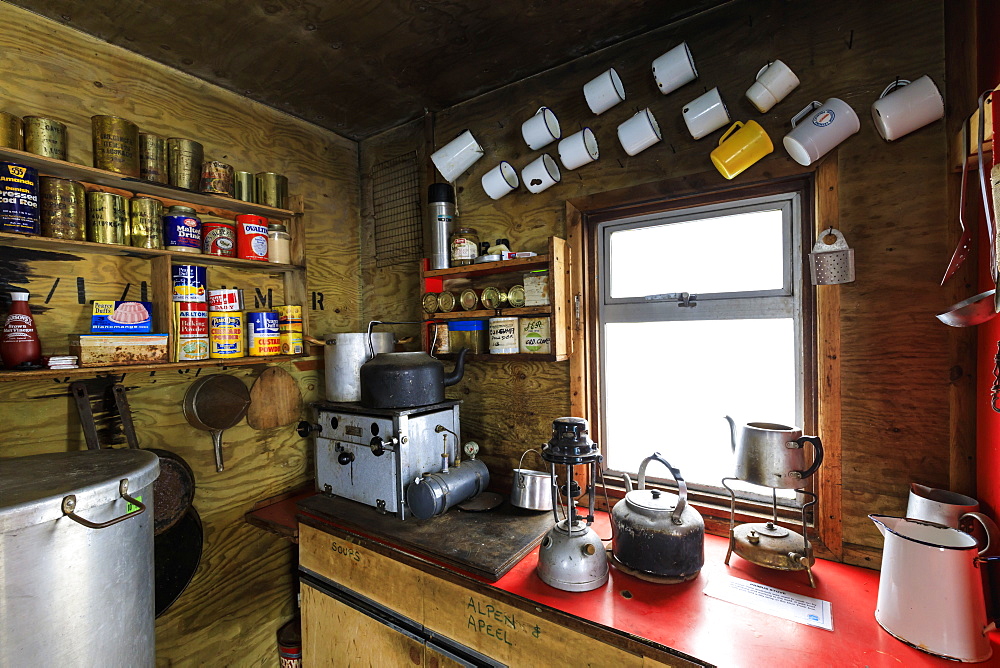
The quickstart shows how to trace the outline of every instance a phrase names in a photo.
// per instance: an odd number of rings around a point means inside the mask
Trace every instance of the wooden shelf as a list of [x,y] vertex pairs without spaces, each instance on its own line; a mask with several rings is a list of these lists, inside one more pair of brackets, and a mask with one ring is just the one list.
[[422,278],[432,278],[451,279],[480,277],[494,274],[549,269],[550,256],[546,254],[532,257],[455,267],[445,269],[429,270],[422,271]]
[[92,167],[77,164],[0,146],[0,160],[8,161],[33,167],[43,175],[69,179],[144,195],[240,213],[254,214],[275,219],[288,219],[297,216],[296,212],[243,201],[227,197],[202,193],[164,184],[154,183]]
[[73,369],[46,369],[30,371],[18,371],[0,370],[0,382],[45,379],[51,378],[58,379],[75,376],[99,376],[141,372],[214,367],[219,368],[240,367],[288,362],[305,356],[289,355],[245,357],[238,358],[175,362],[167,362],[127,365],[91,367],[81,367]]
[[[537,361],[542,362],[563,361],[568,359],[567,355],[559,355],[552,353],[523,353],[497,354],[482,353],[478,354],[467,354],[465,358],[467,362],[472,361],[487,361],[487,360],[500,362],[513,361]],[[435,354],[436,358],[447,361],[457,359],[457,353]]]
[[508,316],[513,317],[547,315],[551,315],[552,309],[550,305],[537,306],[512,308],[503,308],[492,310],[483,310],[442,312],[436,313],[428,316],[428,318],[439,320],[453,320],[484,319]]

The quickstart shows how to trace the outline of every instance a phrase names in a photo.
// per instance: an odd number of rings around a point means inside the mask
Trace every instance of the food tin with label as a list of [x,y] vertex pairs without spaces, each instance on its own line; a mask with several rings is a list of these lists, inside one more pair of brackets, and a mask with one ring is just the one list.
[[508,300],[507,292],[495,287],[488,287],[482,290],[481,301],[484,307],[488,309],[500,309]]
[[40,180],[41,210],[41,231],[43,235],[54,238],[77,240],[85,240],[87,224],[86,201],[86,191],[82,183],[64,179],[42,176]]
[[46,157],[62,160],[67,160],[67,129],[65,124],[53,119],[36,116],[25,116],[23,119],[25,151]]
[[249,356],[267,356],[280,354],[281,346],[277,312],[266,310],[254,310],[246,312],[246,326]]
[[449,346],[451,350],[458,351],[463,348],[467,348],[470,354],[481,354],[488,353],[487,324],[484,320],[455,320],[447,322],[448,328]]
[[221,312],[226,311],[242,311],[242,299],[240,290],[236,289],[218,289],[208,291],[208,298],[209,310]]
[[95,191],[87,193],[88,235],[88,241],[100,243],[124,245],[128,243],[127,232],[129,212],[128,201],[125,197],[115,194]]
[[163,249],[163,244],[162,232],[163,228],[163,207],[162,202],[156,199],[143,197],[133,197],[130,202],[130,223],[128,232],[131,246],[150,249]]
[[448,291],[444,291],[438,294],[438,305],[440,312],[451,312],[455,309],[457,302],[454,293]]
[[23,123],[21,118],[12,114],[6,112],[0,111],[0,146],[24,151],[23,130]]
[[519,350],[523,353],[540,353],[547,354],[551,352],[550,317],[522,317],[520,321]]
[[207,218],[202,219],[202,238],[203,242],[202,249],[203,253],[208,254],[227,257],[236,257],[236,240],[235,225],[233,221],[220,218]]
[[234,191],[233,181],[234,179],[234,169],[231,165],[218,161],[205,161],[202,166],[200,186],[201,192],[209,194],[215,194],[229,197],[233,197]]
[[40,222],[39,179],[36,170],[32,167],[5,162],[0,162],[0,231],[27,234],[39,234],[41,230]]
[[479,297],[475,290],[468,288],[460,292],[459,302],[463,309],[467,311],[475,310],[479,303]]
[[244,356],[244,341],[243,314],[239,312],[219,312],[209,311],[209,358],[235,358]]
[[257,203],[255,181],[254,174],[246,171],[236,171],[234,174],[234,184],[235,198],[242,201]]
[[302,309],[301,305],[286,305],[279,306],[275,309],[278,314],[279,331],[283,333],[286,332],[302,332]]
[[548,293],[548,274],[547,269],[526,274],[524,280],[525,301],[524,306],[536,306],[547,305],[550,303]]
[[166,243],[169,250],[197,253],[202,253],[201,220],[196,214],[193,208],[173,204],[163,218],[163,223]]
[[252,214],[241,214],[236,217],[236,227],[237,257],[242,259],[268,261],[268,224],[266,218]]
[[177,334],[174,338],[174,361],[204,360],[209,358],[209,333],[207,304],[203,302],[174,302],[173,307],[174,330]]
[[489,335],[489,353],[494,354],[513,354],[519,352],[519,317],[495,317],[489,319],[488,331]]
[[448,323],[432,323],[430,326],[430,337],[432,354],[437,355],[451,352],[450,341],[449,327]]
[[301,332],[282,332],[279,334],[281,349],[281,354],[285,355],[294,354],[302,354],[304,350],[303,340]]
[[521,285],[514,285],[509,288],[507,292],[507,297],[508,305],[513,308],[519,308],[525,306],[525,288]]
[[168,183],[168,159],[167,140],[155,134],[141,131],[138,134],[139,179],[154,183]]
[[206,295],[207,272],[205,267],[196,265],[173,265],[172,271],[173,295],[172,300],[178,302],[206,302]]
[[94,167],[132,177],[140,177],[138,142],[138,128],[136,124],[124,118],[106,115],[96,115],[91,117],[92,125],[92,140]]
[[168,138],[167,142],[168,158],[168,176],[169,184],[175,186],[191,190],[199,190],[204,151],[202,144],[193,140],[181,138]]
[[475,229],[466,227],[460,227],[451,234],[450,239],[450,263],[452,267],[470,265],[473,263],[478,254],[479,238],[478,233]]
[[425,313],[430,314],[436,313],[438,310],[438,294],[431,292],[423,293],[421,300],[422,307]]
[[287,209],[288,189],[288,183],[287,178],[283,175],[271,172],[260,172],[255,175],[255,182],[256,194],[258,203],[276,208]]

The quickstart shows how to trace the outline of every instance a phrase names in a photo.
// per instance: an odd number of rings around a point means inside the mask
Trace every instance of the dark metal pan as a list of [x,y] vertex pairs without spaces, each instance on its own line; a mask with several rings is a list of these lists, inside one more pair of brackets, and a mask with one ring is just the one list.
[[199,565],[202,554],[204,537],[202,523],[193,504],[176,525],[167,531],[154,537],[154,608],[156,618],[164,613],[180,596],[192,579]]
[[233,427],[245,416],[251,401],[249,391],[244,383],[238,378],[224,374],[216,374],[200,378],[193,383],[186,393],[183,402],[183,411],[188,423],[197,428],[211,432],[213,441],[217,472],[224,471],[222,451],[222,434],[223,430]]

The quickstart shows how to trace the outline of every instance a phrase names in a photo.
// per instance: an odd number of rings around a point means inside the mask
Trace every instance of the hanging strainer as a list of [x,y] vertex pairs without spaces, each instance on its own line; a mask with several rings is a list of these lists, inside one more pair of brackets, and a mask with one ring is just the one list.
[[[848,283],[855,281],[854,250],[848,247],[846,240],[841,232],[831,227],[826,230],[818,236],[812,251],[809,255],[812,281],[814,285],[828,285]],[[831,235],[836,238],[834,243],[828,244],[825,239]]]

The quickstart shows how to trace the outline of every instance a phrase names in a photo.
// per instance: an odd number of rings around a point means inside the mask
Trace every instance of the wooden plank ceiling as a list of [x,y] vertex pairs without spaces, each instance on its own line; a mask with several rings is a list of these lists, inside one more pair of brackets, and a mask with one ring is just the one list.
[[594,3],[575,0],[377,0],[137,0],[10,0],[13,4],[357,140],[410,121],[427,111],[443,109],[645,32],[724,4],[726,0],[603,0]]

